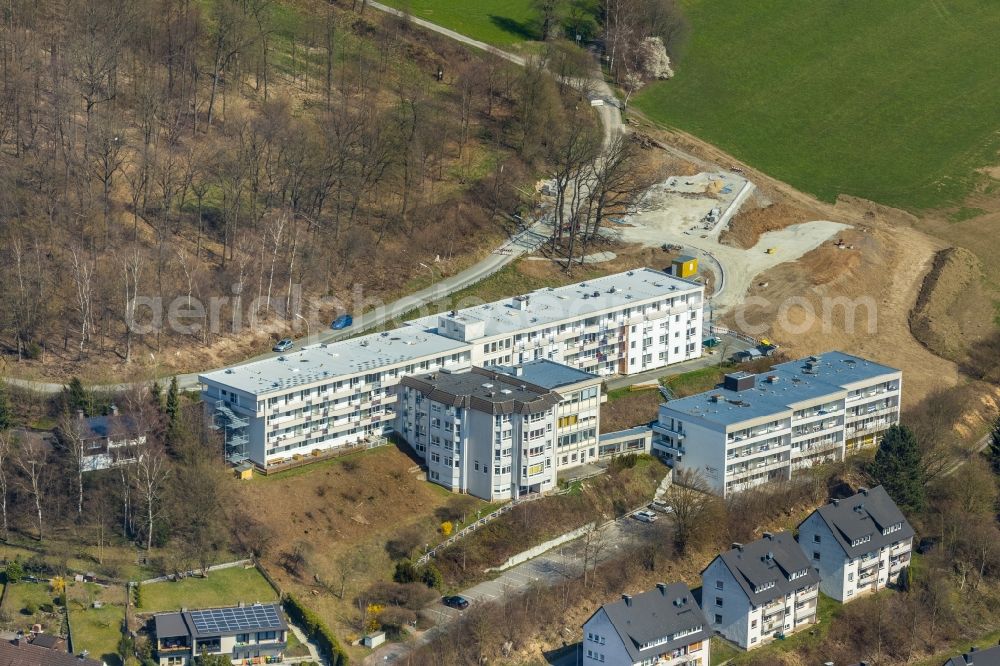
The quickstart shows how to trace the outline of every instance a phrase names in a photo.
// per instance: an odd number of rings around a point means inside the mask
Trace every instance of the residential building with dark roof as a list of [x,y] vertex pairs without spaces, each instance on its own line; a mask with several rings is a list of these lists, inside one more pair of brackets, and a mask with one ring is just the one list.
[[599,664],[645,666],[708,666],[710,662],[710,641],[712,630],[685,583],[660,584],[653,590],[634,595],[623,595],[622,600],[602,606],[583,624],[582,664],[591,666]]
[[734,373],[725,376],[723,384],[710,391],[662,403],[655,426],[652,450],[673,466],[695,469],[715,491],[725,497],[770,481],[790,479],[800,470],[822,463],[840,460],[852,453],[876,446],[882,434],[899,420],[902,380],[902,371],[848,354],[835,351],[777,365],[764,374]]
[[765,533],[762,538],[748,544],[734,544],[731,549],[717,556],[702,573],[702,608],[713,629],[745,649],[752,649],[783,635],[789,635],[817,622],[819,576],[795,541],[791,532],[785,531],[777,534]]
[[512,499],[528,493],[540,493],[554,489],[556,481],[555,441],[557,425],[556,410],[563,398],[556,392],[489,369],[474,368],[468,372],[455,373],[441,372],[405,377],[401,381],[398,431],[426,462],[428,480],[442,485],[455,492],[467,493],[489,500]]
[[51,643],[46,639],[40,641],[36,639],[30,643],[26,637],[19,637],[12,640],[0,640],[0,663],[4,666],[104,666],[103,662],[88,657],[83,654],[79,655],[68,654],[65,650],[65,644]]
[[119,413],[116,407],[112,405],[110,414],[88,417],[84,417],[81,411],[75,419],[69,419],[56,430],[57,440],[64,447],[81,447],[84,471],[88,472],[113,468],[136,460],[147,440],[147,432],[132,415]]
[[258,603],[231,607],[164,613],[154,615],[153,622],[155,634],[156,658],[160,666],[187,666],[203,653],[228,656],[233,663],[268,663],[269,658],[279,664],[287,645],[288,626],[279,605]]
[[1000,666],[1000,646],[996,646],[983,649],[979,649],[973,646],[968,651],[947,660],[942,666]]
[[601,395],[602,378],[598,375],[547,359],[542,358],[511,366],[497,366],[489,368],[511,377],[517,381],[526,382],[539,387],[558,392],[562,399],[556,410],[556,465],[562,469],[594,462],[601,458],[598,444],[600,405],[606,398]]
[[832,501],[816,510],[799,525],[799,545],[806,556],[819,571],[821,579],[821,590],[829,596],[842,602],[882,589],[898,580],[900,573],[910,562],[914,530],[882,486],[869,489],[863,489],[851,497]]

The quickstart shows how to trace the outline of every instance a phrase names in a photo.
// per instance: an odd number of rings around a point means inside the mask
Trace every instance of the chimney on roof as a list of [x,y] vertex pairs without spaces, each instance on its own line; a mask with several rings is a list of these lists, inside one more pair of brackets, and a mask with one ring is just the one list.
[[522,376],[523,374],[523,367],[521,366],[516,366],[514,372],[515,376]]
[[665,583],[659,582],[661,583],[656,583],[656,587],[664,596],[666,593],[666,587],[667,587]]
[[110,406],[111,415],[114,416],[118,416],[118,409],[117,407],[113,402]]
[[740,551],[744,550],[743,549],[743,543],[734,542],[731,544],[731,548]]
[[860,487],[858,492],[866,496],[869,494],[869,489],[865,487]]
[[763,533],[763,538],[770,540],[773,538],[773,534],[770,532],[766,531],[764,532]]
[[622,597],[623,601],[625,602],[626,606],[631,607],[632,598],[631,596],[627,594],[623,594]]
[[831,501],[832,505],[836,507],[839,506],[840,502],[840,500],[836,498],[833,498]]

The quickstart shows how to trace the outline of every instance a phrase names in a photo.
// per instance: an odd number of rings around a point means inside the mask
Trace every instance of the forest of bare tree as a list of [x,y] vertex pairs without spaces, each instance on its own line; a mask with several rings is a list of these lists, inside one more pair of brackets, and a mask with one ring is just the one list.
[[[375,298],[397,293],[429,262],[456,260],[499,239],[523,198],[518,190],[546,171],[597,122],[575,88],[557,85],[536,66],[523,69],[417,30],[404,21],[317,0],[11,0],[3,9],[0,30],[0,342],[5,360],[42,373],[58,368],[114,367],[116,376],[135,375],[135,366],[153,362],[183,366],[167,352],[195,348],[207,351],[202,363],[227,360],[224,342],[251,315],[289,328],[299,324],[284,314],[294,298],[344,296],[358,285]],[[181,331],[154,326],[151,298],[173,306],[186,325]],[[272,304],[255,313],[245,312],[253,300]],[[215,313],[200,305],[214,297],[220,302]]]

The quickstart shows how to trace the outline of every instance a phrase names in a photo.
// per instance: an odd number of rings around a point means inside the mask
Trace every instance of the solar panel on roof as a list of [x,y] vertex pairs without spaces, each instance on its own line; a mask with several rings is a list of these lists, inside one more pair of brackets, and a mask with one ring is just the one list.
[[278,628],[282,625],[276,609],[273,605],[254,605],[250,606],[191,611],[190,615],[198,634],[222,634],[261,629]]

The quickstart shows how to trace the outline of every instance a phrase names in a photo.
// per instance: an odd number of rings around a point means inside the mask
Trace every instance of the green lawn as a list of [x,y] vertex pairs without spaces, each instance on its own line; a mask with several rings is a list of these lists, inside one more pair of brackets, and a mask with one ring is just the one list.
[[153,583],[142,586],[140,611],[145,613],[178,610],[182,608],[196,609],[236,605],[237,603],[270,602],[277,601],[277,595],[260,573],[254,568],[233,567],[212,572],[205,578],[187,578],[181,581]]
[[634,103],[652,119],[693,133],[776,177],[831,202],[840,192],[914,210],[957,205],[981,177],[974,169],[995,163],[1000,141],[1000,88],[996,80],[1000,59],[996,38],[1000,31],[1000,4],[994,0],[904,0],[825,2],[778,0],[739,3],[704,0],[681,0],[692,27],[692,36],[673,80],[652,85],[639,94]]
[[[47,583],[35,583],[22,582],[9,585],[7,591],[2,610],[11,619],[7,623],[9,629],[30,629],[32,624],[39,623],[43,625],[43,629],[48,633],[59,633],[62,627],[62,609],[54,604],[54,597]],[[49,611],[43,610],[42,606],[51,607]]]
[[679,398],[710,390],[723,380],[723,376],[727,370],[713,365],[679,374],[664,377],[661,381],[663,385],[672,391],[675,396]]
[[537,29],[531,0],[384,0],[385,4],[408,11],[412,16],[430,21],[480,41],[501,46],[537,39]]
[[[91,583],[71,583],[67,591],[69,620],[73,638],[73,647],[76,652],[87,650],[91,655],[104,661],[109,666],[119,666],[120,662],[117,652],[119,641],[122,635],[122,625],[124,618],[124,589],[120,587],[105,588]],[[93,608],[93,602],[100,600],[104,605],[100,608]]]
[[710,640],[711,649],[710,656],[710,666],[718,666],[726,662],[740,654],[740,650],[729,643],[717,637],[712,637]]

